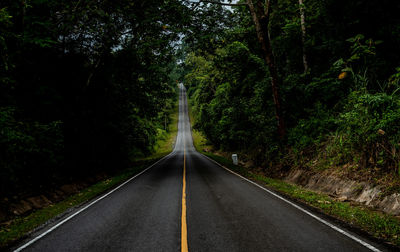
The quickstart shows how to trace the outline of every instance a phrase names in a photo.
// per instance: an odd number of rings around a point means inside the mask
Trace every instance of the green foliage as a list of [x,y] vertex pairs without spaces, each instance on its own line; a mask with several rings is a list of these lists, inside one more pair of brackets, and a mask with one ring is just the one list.
[[352,63],[356,62],[360,60],[363,60],[363,64],[366,65],[369,56],[373,56],[376,55],[376,45],[378,45],[382,43],[382,41],[374,41],[371,39],[365,39],[364,35],[360,34],[355,35],[357,36],[348,39],[345,41],[352,43],[351,49],[352,49],[351,53],[351,57],[347,60],[348,63]]
[[[168,130],[168,134],[165,132],[163,138],[158,138],[160,146],[151,156],[141,157],[135,156],[133,162],[132,166],[127,169],[113,173],[105,179],[87,187],[81,190],[77,193],[68,197],[60,202],[54,202],[50,205],[32,212],[29,215],[16,217],[0,226],[0,248],[5,248],[17,240],[21,239],[28,233],[52,219],[64,213],[69,209],[80,205],[98,196],[115,187],[119,184],[125,181],[141,171],[167,154],[172,151],[177,132],[178,109],[177,102],[176,102],[169,112],[173,118],[171,122],[167,124]],[[0,117],[1,118],[6,119],[11,115]],[[6,110],[4,109],[1,114],[7,114]],[[12,109],[8,110],[12,113]],[[43,131],[41,136],[44,136]]]
[[398,95],[398,93],[400,90],[400,67],[397,67],[396,69],[396,73],[395,73],[392,75],[390,77],[388,81],[387,83],[386,81],[386,86],[380,88],[383,89],[384,92],[385,88],[387,92],[392,92],[392,95]]
[[[304,2],[306,34],[303,45],[298,1],[278,0],[272,6],[269,26],[273,49],[278,70],[283,79],[281,88],[283,108],[287,127],[287,140],[279,141],[276,136],[276,123],[273,112],[272,96],[269,90],[270,81],[256,37],[254,26],[246,8],[235,7],[233,12],[240,20],[234,19],[207,48],[215,48],[207,51],[185,49],[188,53],[186,59],[186,84],[193,101],[193,109],[196,120],[195,128],[201,131],[212,144],[223,149],[247,152],[262,162],[282,162],[282,153],[294,151],[299,154],[308,149],[327,149],[329,153],[320,158],[327,158],[329,165],[342,164],[348,162],[360,163],[359,167],[378,168],[386,172],[397,170],[399,166],[398,116],[399,70],[393,71],[399,64],[394,56],[400,47],[399,21],[392,5],[387,0],[380,4],[373,1],[357,2],[330,0],[326,1],[308,0]],[[305,75],[302,59],[304,51],[307,55],[310,70]]]
[[288,143],[296,149],[301,149],[319,143],[325,139],[327,134],[336,129],[336,121],[334,117],[330,111],[323,107],[322,103],[317,103],[315,108],[312,111],[312,115],[306,119],[302,119],[297,123],[296,127],[292,128],[288,133]]
[[399,132],[400,128],[399,122],[400,118],[400,105],[398,96],[392,96],[385,93],[379,93],[373,94],[363,91],[354,91],[349,95],[347,104],[343,112],[337,120],[340,132],[344,135],[344,144],[348,146],[353,152],[359,155],[362,166],[377,166],[384,169],[388,169],[396,171],[398,169],[397,165],[400,159],[398,152],[399,148],[400,136]]
[[9,36],[9,32],[8,29],[12,24],[11,20],[12,16],[9,15],[7,9],[5,8],[0,8],[0,85],[3,85],[2,86],[7,84],[9,80],[5,74],[10,69],[10,65],[8,53],[8,49],[6,41],[7,36]]
[[[21,2],[6,0],[0,3],[0,102],[2,121],[0,131],[8,136],[1,140],[4,151],[0,169],[10,174],[10,181],[19,181],[22,173],[40,167],[51,170],[43,179],[50,181],[52,176],[63,174],[67,177],[76,175],[85,176],[98,171],[127,166],[133,155],[147,155],[153,151],[157,142],[157,135],[162,135],[174,102],[177,81],[184,80],[193,104],[193,111],[197,119],[194,127],[202,132],[215,146],[230,150],[246,150],[259,162],[278,161],[287,150],[319,146],[335,135],[343,149],[334,151],[349,158],[354,153],[368,166],[378,166],[391,171],[399,167],[398,150],[398,134],[400,73],[397,56],[400,48],[400,26],[397,10],[389,0],[378,1],[304,0],[306,35],[303,45],[298,2],[289,0],[275,0],[272,6],[269,27],[276,67],[283,80],[281,87],[283,111],[289,136],[281,142],[277,136],[269,72],[260,49],[252,19],[244,5],[229,10],[219,5],[174,0],[168,1],[56,1],[34,0]],[[302,58],[304,51],[311,67],[305,75]]]
[[[186,65],[191,69],[185,78],[189,91],[192,95],[194,115],[197,119],[194,128],[200,130],[216,146],[226,149],[245,149],[252,150],[275,138],[273,110],[265,108],[273,106],[268,100],[270,96],[264,63],[259,57],[251,53],[247,46],[239,42],[234,42],[216,50],[215,55],[202,57],[191,54],[186,60]],[[258,151],[254,158],[259,159],[266,154],[262,151]]]
[[6,0],[0,3],[0,102],[2,122],[0,126],[2,151],[0,155],[1,188],[0,195],[17,193],[32,188],[47,187],[55,183],[87,176],[103,171],[125,168],[135,156],[150,155],[154,150],[158,132],[170,122],[170,111],[176,99],[176,75],[169,75],[176,67],[175,45],[182,31],[182,27],[189,21],[188,8],[179,1],[107,1],[56,1],[34,0],[21,2]]
[[41,182],[43,179],[43,174],[54,174],[56,168],[64,163],[63,150],[64,146],[62,128],[62,122],[55,121],[44,124],[37,122],[26,122],[17,120],[15,108],[9,107],[4,107],[0,109],[0,152],[1,192],[19,189],[20,184],[30,185],[35,182]]

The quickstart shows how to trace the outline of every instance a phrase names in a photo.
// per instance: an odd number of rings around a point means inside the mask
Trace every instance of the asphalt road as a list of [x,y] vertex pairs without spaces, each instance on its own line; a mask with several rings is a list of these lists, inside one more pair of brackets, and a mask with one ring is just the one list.
[[108,194],[96,199],[54,224],[49,225],[16,248],[26,251],[187,251],[261,251],[368,251],[372,249],[383,249],[380,246],[338,226],[334,226],[312,213],[305,212],[298,206],[284,200],[232,173],[222,168],[196,151],[193,146],[185,91],[182,84],[180,90],[179,123],[177,141],[173,152],[144,172]]

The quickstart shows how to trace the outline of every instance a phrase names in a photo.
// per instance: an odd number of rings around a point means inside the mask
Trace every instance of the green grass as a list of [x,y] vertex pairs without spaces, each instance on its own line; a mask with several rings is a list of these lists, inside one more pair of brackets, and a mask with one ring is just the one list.
[[355,205],[349,202],[341,202],[336,200],[328,195],[307,190],[299,186],[287,183],[281,180],[269,178],[260,174],[254,173],[250,170],[240,166],[233,165],[231,160],[224,157],[203,151],[204,148],[211,149],[204,137],[200,132],[192,131],[194,143],[197,150],[207,156],[213,159],[222,165],[239,174],[266,187],[283,194],[292,199],[296,200],[313,207],[326,214],[365,231],[376,237],[387,241],[397,246],[400,246],[400,220],[388,214],[381,213],[359,205]]
[[142,157],[135,160],[133,167],[125,170],[114,176],[90,186],[76,194],[69,197],[60,202],[51,205],[42,209],[33,212],[26,216],[14,218],[9,224],[0,226],[0,249],[8,246],[14,242],[24,237],[28,233],[53,218],[63,213],[70,208],[81,204],[88,201],[101,194],[115,187],[141,171],[159,159],[172,151],[177,133],[178,115],[178,108],[177,104],[171,113],[172,119],[167,132],[158,140],[157,145],[153,154],[147,157]]

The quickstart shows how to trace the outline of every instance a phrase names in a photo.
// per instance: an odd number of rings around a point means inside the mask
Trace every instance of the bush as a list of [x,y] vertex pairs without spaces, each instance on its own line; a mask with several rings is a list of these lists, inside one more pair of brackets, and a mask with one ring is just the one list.
[[20,121],[16,119],[16,109],[12,107],[2,107],[0,110],[0,168],[1,188],[0,194],[5,194],[19,187],[33,183],[47,182],[60,171],[56,168],[63,167],[63,150],[64,146],[63,139],[63,135],[60,121],[55,121],[44,124],[37,122]]
[[296,149],[300,149],[321,141],[325,138],[328,133],[336,129],[337,125],[332,113],[324,107],[321,103],[317,103],[315,107],[312,111],[312,115],[308,118],[299,120],[297,126],[293,128],[288,131],[288,143]]
[[350,94],[348,98],[348,102],[337,121],[340,133],[345,136],[345,143],[353,150],[360,155],[361,164],[364,166],[376,166],[390,170],[397,169],[399,158],[400,126],[398,122],[400,121],[400,101],[398,96],[391,95],[384,93],[369,93],[365,90],[360,91],[355,91]]

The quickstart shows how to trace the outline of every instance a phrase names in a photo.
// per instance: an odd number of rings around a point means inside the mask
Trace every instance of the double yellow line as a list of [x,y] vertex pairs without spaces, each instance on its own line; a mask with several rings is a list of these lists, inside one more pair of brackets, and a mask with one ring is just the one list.
[[186,206],[186,154],[184,149],[184,158],[183,177],[182,197],[182,208],[181,227],[181,250],[182,252],[186,252],[188,251],[187,232],[187,225]]
[[[185,141],[183,141],[184,149],[184,153],[183,172],[183,177],[182,196],[182,207],[181,226],[181,252],[188,252],[187,230],[187,224],[186,205],[186,154]],[[184,113],[183,115],[183,120],[184,118]]]

